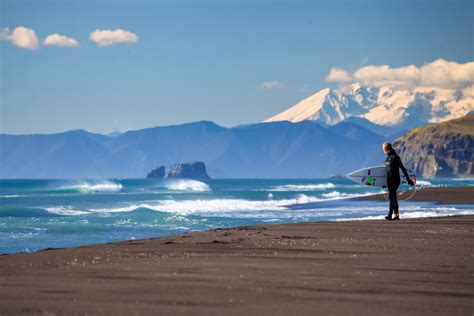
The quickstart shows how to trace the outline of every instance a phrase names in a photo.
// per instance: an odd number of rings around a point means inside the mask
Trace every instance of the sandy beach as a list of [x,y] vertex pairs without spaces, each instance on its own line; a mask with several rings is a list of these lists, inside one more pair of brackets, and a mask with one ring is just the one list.
[[[472,315],[474,308],[474,216],[452,217],[413,219],[396,222],[377,221],[324,222],[264,225],[198,232],[169,237],[126,241],[117,243],[67,249],[51,249],[33,253],[0,256],[0,315],[35,314],[122,315],[181,314],[219,315],[226,313],[232,315],[331,315]],[[455,203],[472,203],[472,188],[438,188],[420,191],[417,199],[432,198],[439,203],[454,203],[452,196],[458,196]]]

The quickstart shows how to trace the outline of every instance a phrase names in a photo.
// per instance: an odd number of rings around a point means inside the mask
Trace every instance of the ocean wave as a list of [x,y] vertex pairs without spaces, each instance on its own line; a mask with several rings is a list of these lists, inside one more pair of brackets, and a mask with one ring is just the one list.
[[[226,214],[231,214],[237,217],[243,212],[253,212],[270,211],[274,212],[291,211],[292,206],[317,202],[329,201],[374,194],[373,192],[366,192],[358,194],[350,194],[334,191],[322,195],[322,197],[303,194],[297,194],[294,198],[278,199],[274,199],[268,195],[266,200],[253,200],[238,198],[191,199],[183,200],[172,199],[152,201],[143,201],[138,203],[124,204],[113,207],[87,209],[92,213],[111,213],[132,212],[141,209],[146,209],[154,211],[170,213],[175,213],[183,215],[209,215],[218,216]],[[71,210],[60,209],[55,211],[64,213]],[[72,211],[69,215],[82,215],[80,210],[77,214]]]
[[27,195],[22,195],[14,194],[12,195],[0,195],[0,198],[13,198],[24,197]]
[[28,217],[26,218],[40,217],[47,216],[48,212],[44,209],[43,208],[25,207],[0,206],[0,217]]
[[166,180],[164,184],[164,187],[169,190],[178,191],[191,191],[200,192],[211,191],[211,190],[210,186],[203,182],[195,180],[187,179],[175,179],[171,180]]
[[336,200],[343,198],[358,196],[363,196],[373,194],[371,192],[359,194],[345,194],[334,191],[323,198],[303,194],[299,194],[291,199],[278,199],[258,200],[236,199],[229,198],[225,199],[207,199],[185,200],[163,200],[150,203],[146,203],[134,204],[121,207],[109,208],[91,209],[90,212],[131,212],[140,209],[148,209],[163,212],[177,213],[183,215],[189,215],[193,214],[202,215],[218,215],[231,214],[239,217],[239,212],[271,211],[274,212],[291,211],[291,206],[299,204]]
[[269,200],[226,199],[218,199],[176,200],[163,200],[152,203],[142,203],[129,205],[121,207],[109,208],[102,208],[90,209],[91,212],[111,213],[118,212],[131,212],[140,209],[148,209],[161,212],[176,213],[184,215],[197,214],[206,214],[210,213],[214,214],[231,212],[246,211],[257,211],[270,210],[277,211],[288,210],[287,205],[300,203],[306,203],[320,201],[322,200],[315,197],[311,197],[303,194],[299,194],[293,199]]
[[416,185],[425,186],[432,186],[432,183],[428,181],[424,180],[418,180],[418,178],[416,181]]
[[93,181],[84,181],[79,183],[69,185],[65,185],[53,190],[54,191],[59,191],[70,192],[68,191],[85,193],[96,192],[112,193],[121,191],[123,187],[121,183],[109,181],[91,182]]
[[[72,206],[58,206],[41,208],[45,211],[58,215],[68,216],[89,215],[101,213],[119,213],[136,212],[140,210],[145,211],[173,214],[181,216],[204,216],[233,218],[237,219],[254,218],[277,221],[281,219],[297,218],[318,220],[318,218],[325,220],[360,220],[383,219],[388,207],[384,205],[347,205],[330,207],[325,204],[306,209],[293,210],[289,206],[297,204],[322,201],[318,198],[306,196],[302,194],[293,199],[271,200],[263,200],[227,199],[197,200],[168,200],[151,203],[139,203],[121,206],[106,208],[79,209]],[[436,207],[413,204],[403,206],[402,218],[410,218],[474,214],[474,209],[469,209],[453,207]]]
[[70,216],[84,215],[89,214],[89,212],[78,209],[71,206],[56,206],[54,207],[47,207],[41,208],[46,211],[57,215]]
[[373,195],[382,193],[386,193],[383,190],[379,192],[373,192],[353,193],[346,193],[337,191],[333,191],[328,193],[323,193],[322,196],[328,200],[343,199],[353,198],[358,197]]
[[[432,208],[424,210],[416,211],[410,211],[412,212],[406,210],[401,213],[401,218],[404,219],[417,218],[436,217],[440,217],[460,215],[474,215],[474,210],[469,210],[453,208]],[[385,220],[385,215],[377,215],[375,216],[366,216],[351,218],[339,218],[334,221],[347,221],[370,220]]]
[[296,191],[314,191],[327,189],[336,187],[336,185],[332,183],[323,183],[321,184],[316,184],[296,185],[292,184],[286,185],[282,185],[269,188],[267,191],[281,192]]

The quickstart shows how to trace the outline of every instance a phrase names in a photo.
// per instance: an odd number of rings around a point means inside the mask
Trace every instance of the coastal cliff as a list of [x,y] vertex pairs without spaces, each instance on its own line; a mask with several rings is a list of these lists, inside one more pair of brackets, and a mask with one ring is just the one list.
[[464,117],[440,123],[412,129],[406,134],[394,142],[394,146],[406,165],[410,167],[414,167],[415,171],[419,177],[427,178],[444,177],[472,177],[474,174],[473,161],[474,163],[474,114],[469,114]]

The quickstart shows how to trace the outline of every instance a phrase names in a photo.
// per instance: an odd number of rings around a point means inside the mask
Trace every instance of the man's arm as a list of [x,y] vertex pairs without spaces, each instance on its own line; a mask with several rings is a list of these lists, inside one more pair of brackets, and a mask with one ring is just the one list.
[[414,183],[409,176],[407,171],[400,158],[399,156],[398,158],[399,166],[406,178],[408,184],[410,185],[414,185]]

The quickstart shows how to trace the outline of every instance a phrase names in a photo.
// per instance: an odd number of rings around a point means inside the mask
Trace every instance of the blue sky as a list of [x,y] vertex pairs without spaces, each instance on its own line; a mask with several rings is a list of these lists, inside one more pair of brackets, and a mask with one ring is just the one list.
[[[55,33],[77,39],[79,47],[61,47],[40,45],[37,49],[25,49],[5,40],[0,41],[0,132],[16,134],[31,133],[50,133],[79,128],[102,133],[181,123],[206,119],[227,126],[257,122],[272,116],[322,88],[336,85],[325,80],[331,68],[338,67],[352,71],[367,65],[388,65],[398,67],[414,64],[419,67],[440,58],[459,63],[473,61],[473,30],[474,6],[471,1],[219,1],[0,1],[0,29],[9,28],[10,32],[20,26],[34,30],[40,41]],[[90,33],[99,30],[121,29],[135,34],[138,41],[100,47],[90,39]]]

